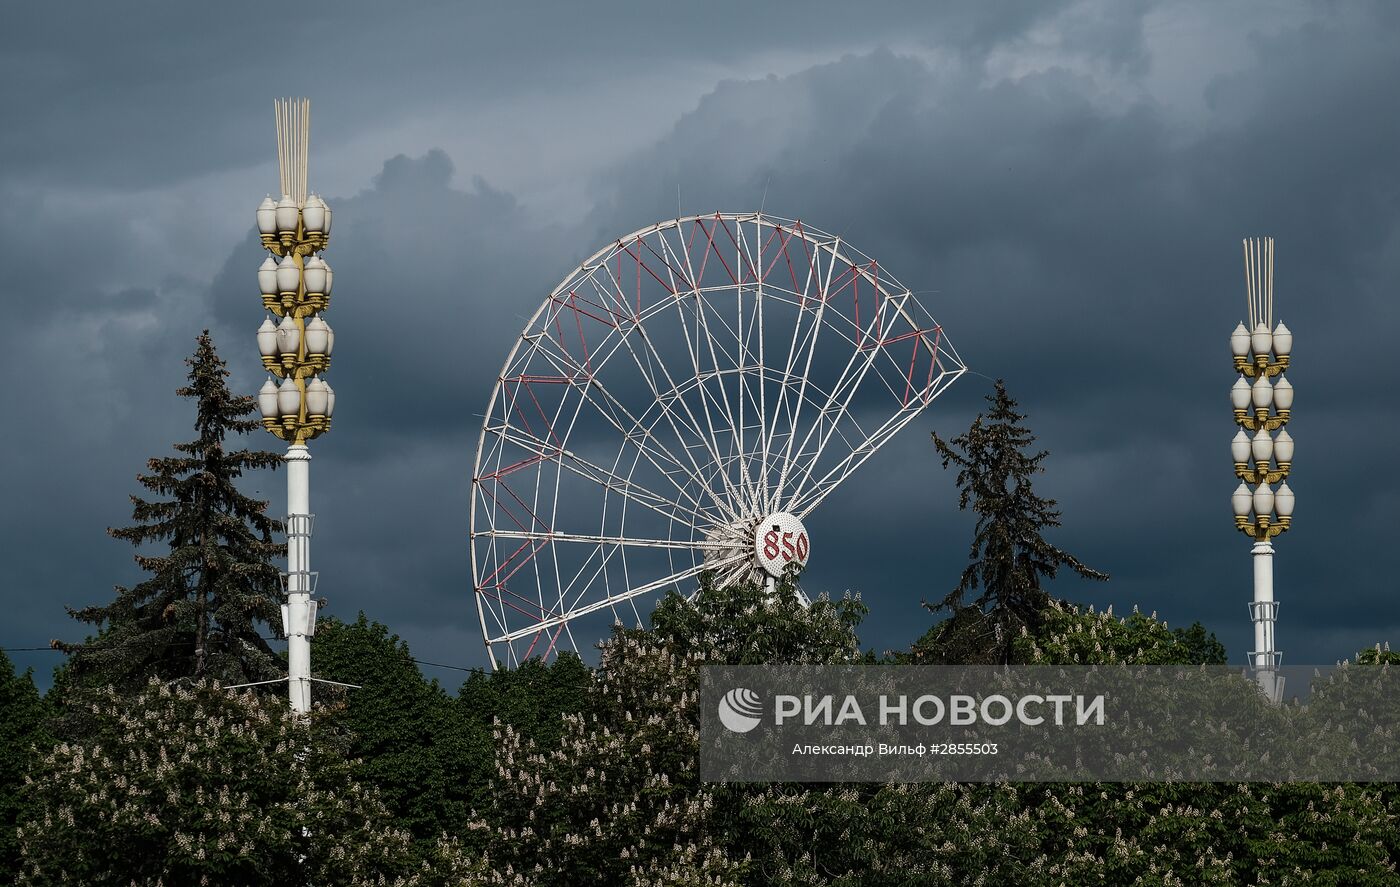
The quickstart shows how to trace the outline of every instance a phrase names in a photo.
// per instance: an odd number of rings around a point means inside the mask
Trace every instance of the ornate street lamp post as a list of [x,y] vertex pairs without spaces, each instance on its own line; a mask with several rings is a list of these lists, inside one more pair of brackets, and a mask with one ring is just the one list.
[[1230,338],[1234,367],[1239,376],[1230,392],[1235,422],[1240,428],[1231,444],[1235,473],[1241,482],[1231,498],[1236,527],[1253,539],[1253,598],[1249,607],[1254,636],[1254,649],[1248,653],[1249,663],[1264,694],[1277,703],[1282,699],[1284,679],[1279,673],[1282,653],[1275,648],[1275,631],[1279,604],[1273,593],[1273,538],[1290,528],[1296,498],[1286,482],[1292,466],[1294,443],[1286,428],[1293,403],[1293,386],[1282,374],[1289,368],[1293,334],[1280,322],[1272,331],[1274,250],[1272,237],[1244,241],[1249,329],[1239,323]]
[[328,245],[332,211],[319,196],[307,194],[307,160],[309,137],[309,99],[288,99],[275,102],[281,195],[280,201],[268,196],[257,209],[257,223],[263,247],[270,253],[257,272],[263,308],[270,313],[256,334],[262,362],[272,377],[264,383],[257,398],[263,423],[272,434],[287,442],[287,520],[288,566],[285,578],[286,602],[282,608],[284,631],[288,638],[289,696],[293,711],[307,713],[311,704],[310,641],[316,622],[316,573],[310,570],[309,550],[314,518],[309,506],[309,442],[330,429],[336,395],[322,377],[328,369],[335,336],[322,316],[329,303],[334,274],[319,254]]

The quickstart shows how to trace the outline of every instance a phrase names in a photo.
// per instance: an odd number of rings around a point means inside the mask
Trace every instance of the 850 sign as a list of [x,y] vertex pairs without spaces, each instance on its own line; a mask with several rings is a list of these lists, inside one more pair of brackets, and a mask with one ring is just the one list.
[[765,573],[776,578],[781,577],[786,567],[794,563],[806,567],[810,551],[810,541],[802,522],[795,516],[786,512],[778,512],[759,522],[754,532],[754,551],[756,560]]

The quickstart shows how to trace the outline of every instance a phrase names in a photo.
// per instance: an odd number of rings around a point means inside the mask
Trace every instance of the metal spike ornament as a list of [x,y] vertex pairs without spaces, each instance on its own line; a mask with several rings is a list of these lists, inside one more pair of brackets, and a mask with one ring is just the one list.
[[1264,694],[1277,703],[1282,698],[1284,678],[1279,674],[1281,654],[1275,647],[1275,632],[1279,605],[1273,590],[1273,546],[1270,540],[1290,528],[1294,507],[1294,495],[1286,481],[1292,466],[1294,443],[1285,426],[1291,417],[1294,390],[1284,374],[1290,365],[1292,334],[1282,322],[1273,326],[1274,239],[1268,238],[1244,240],[1249,327],[1239,324],[1230,337],[1234,367],[1239,376],[1230,392],[1235,422],[1239,427],[1231,446],[1235,472],[1241,482],[1231,498],[1236,528],[1255,540],[1252,551],[1254,568],[1253,598],[1248,606],[1254,634],[1254,649],[1248,653],[1249,663]]
[[287,601],[283,606],[283,627],[289,643],[289,694],[293,710],[304,714],[311,708],[309,638],[315,633],[316,605],[312,599],[318,575],[309,569],[309,544],[314,516],[309,511],[309,452],[306,443],[330,430],[336,395],[322,377],[329,368],[335,335],[322,316],[330,303],[333,271],[319,254],[328,245],[332,211],[319,196],[307,193],[310,105],[307,99],[276,100],[275,105],[281,196],[276,202],[269,194],[255,212],[262,244],[269,254],[257,272],[262,306],[269,313],[256,334],[263,365],[271,375],[258,394],[258,404],[266,430],[288,443],[288,506],[287,511],[288,569],[285,577]]

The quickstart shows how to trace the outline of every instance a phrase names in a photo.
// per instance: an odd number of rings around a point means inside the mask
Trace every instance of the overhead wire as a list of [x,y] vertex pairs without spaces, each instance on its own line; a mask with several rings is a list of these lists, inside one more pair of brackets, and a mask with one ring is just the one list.
[[[463,666],[423,660],[410,656],[403,656],[404,659],[418,665],[464,672],[490,674],[493,670],[487,667],[477,666]],[[64,652],[60,648],[50,645],[31,647],[0,647],[0,653],[37,652]],[[194,646],[196,642],[176,642],[165,646]],[[260,639],[271,642],[285,641],[284,638],[263,637]]]

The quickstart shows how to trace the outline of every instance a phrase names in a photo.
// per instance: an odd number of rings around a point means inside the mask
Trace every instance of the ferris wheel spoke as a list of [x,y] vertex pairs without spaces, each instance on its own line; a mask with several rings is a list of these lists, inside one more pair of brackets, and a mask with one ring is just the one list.
[[770,439],[786,441],[771,456],[769,472],[776,475],[771,489],[765,499],[765,509],[775,511],[787,481],[793,458],[793,449],[797,442],[803,403],[808,399],[809,390],[814,388],[811,381],[811,373],[822,308],[814,311],[815,319],[799,342],[800,325],[795,325],[793,339],[789,346],[786,364],[779,382],[777,397],[768,431]]
[[661,579],[655,580],[573,609],[566,613],[541,619],[538,624],[505,633],[492,639],[492,643],[513,641],[531,635],[536,632],[603,609],[610,608],[644,594],[668,587],[686,579],[696,576],[705,570],[723,566],[748,557],[747,553],[734,555],[714,564],[700,564]]
[[[738,391],[737,458],[746,508],[755,509],[757,504],[753,480],[749,471],[752,450],[745,433],[749,426],[746,420],[746,407],[754,407],[754,399],[749,383],[749,369],[763,364],[752,352],[751,345],[757,324],[758,298],[754,298],[754,308],[746,312],[744,303],[746,279],[753,279],[751,260],[745,251],[742,224],[737,225],[738,237],[722,219],[719,223],[734,248],[734,265],[740,277],[740,285],[734,288],[735,312],[738,327],[736,361],[739,367],[735,380]],[[757,283],[749,284],[756,288]]]
[[937,381],[928,393],[927,400],[910,404],[899,411],[863,440],[851,448],[851,453],[813,484],[806,496],[800,495],[790,504],[795,513],[803,513],[811,511],[832,491],[874,454],[885,443],[913,419],[928,402],[965,372],[965,367],[954,371],[945,371],[939,374]]
[[752,509],[755,504],[752,480],[749,469],[751,456],[749,444],[746,438],[746,432],[752,421],[749,408],[751,400],[744,352],[742,342],[736,360],[740,367],[733,375],[736,392],[737,414],[733,432],[731,454],[738,472],[734,485],[736,496],[746,509]]
[[[708,335],[703,316],[704,299],[700,290],[694,283],[690,283],[689,290],[684,293],[677,291],[670,301],[675,308],[677,320],[685,340],[701,411],[705,418],[704,438],[716,466],[721,464],[718,459],[720,435],[716,429],[711,404],[723,408],[731,431],[734,427],[734,419],[723,384],[712,337]],[[661,239],[663,251],[668,258],[668,267],[673,263],[682,266],[686,282],[697,281],[687,241],[678,235],[681,251],[678,256],[666,238]],[[711,370],[701,369],[699,342],[703,335],[709,348],[711,363]],[[723,400],[717,400],[706,384],[707,380],[716,380]],[[696,313],[696,322],[693,331],[686,317],[687,306],[692,306]]]
[[763,250],[764,244],[763,232],[759,231],[755,241],[755,266],[757,270],[754,295],[754,322],[753,327],[756,331],[757,347],[756,377],[758,397],[755,406],[757,438],[753,449],[757,457],[758,468],[753,479],[752,498],[756,510],[767,500],[768,487],[767,468],[769,462],[769,454],[767,394],[768,386],[765,376],[766,360],[766,341],[764,325],[764,306],[765,302]]
[[905,408],[862,441],[851,448],[849,454],[820,478],[804,489],[800,489],[784,508],[795,514],[808,513],[872,455],[891,437],[901,429],[922,410],[916,408]]
[[[709,394],[709,386],[703,383],[712,380],[719,393],[717,404],[722,406],[725,418],[728,422],[727,435],[712,434],[714,449],[718,450],[720,436],[728,436],[730,456],[735,457],[740,452],[739,423],[724,378],[725,374],[731,372],[730,368],[722,364],[716,338],[710,327],[709,320],[706,314],[707,302],[698,292],[694,301],[697,327],[697,340],[704,340],[712,368],[702,380],[703,393]],[[731,361],[735,372],[741,371],[742,363],[737,359]],[[714,395],[708,394],[713,401]],[[724,352],[726,357],[731,356]]]
[[716,585],[722,587],[741,581],[745,576],[753,573],[755,569],[747,557],[732,565],[727,569],[719,572]]
[[[727,501],[709,485],[700,481],[703,471],[688,448],[683,438],[677,440],[690,462],[689,468],[663,444],[650,426],[634,415],[597,379],[593,379],[584,395],[614,428],[621,433],[624,441],[638,448],[653,466],[664,475],[683,494],[703,510],[692,496],[685,492],[685,485],[676,480],[674,473],[678,473],[704,491],[719,513],[732,517],[732,509]],[[671,425],[673,432],[677,431],[673,420],[659,395],[655,402]],[[657,456],[670,463],[674,468],[670,471],[658,463]],[[595,393],[604,399],[600,402],[594,398]],[[617,414],[627,421],[625,426]]]
[[[755,364],[745,333],[742,280],[755,276],[752,272],[752,262],[744,252],[738,239],[721,216],[716,215],[713,227],[707,228],[700,219],[695,224],[706,236],[701,274],[712,253],[733,284],[723,289],[734,291],[736,325],[732,326],[710,300],[697,295],[695,302],[699,328],[704,334],[714,370],[714,378],[718,383],[729,423],[729,455],[739,475],[732,482],[732,490],[743,495],[734,498],[749,510],[757,508],[759,503],[750,466],[753,456],[745,440],[745,405],[749,395],[743,374]],[[731,404],[728,389],[723,383],[728,367],[720,362],[722,352],[736,371],[735,396]],[[732,263],[725,259],[716,238],[718,231],[723,231],[736,250]],[[726,346],[732,340],[735,346],[733,353],[717,345],[720,337],[710,323],[711,314],[717,322]]]
[[[760,504],[755,491],[754,474],[749,467],[755,456],[744,434],[751,425],[757,427],[761,422],[745,418],[745,406],[755,402],[748,384],[748,374],[759,367],[756,358],[749,349],[744,333],[742,294],[736,292],[737,330],[714,306],[705,301],[698,302],[697,308],[715,369],[713,375],[725,404],[729,423],[729,455],[737,467],[739,476],[734,482],[735,489],[743,493],[742,503],[750,509],[758,508]],[[728,384],[724,384],[727,377],[734,378],[734,395],[731,402]],[[718,335],[710,322],[712,316],[723,335]],[[732,354],[726,348],[732,340],[734,348]],[[718,346],[722,338],[725,348]],[[721,354],[727,359],[722,363]]]
[[[759,355],[758,364],[760,401],[759,405],[761,454],[758,476],[757,500],[764,511],[772,500],[770,488],[773,440],[778,433],[778,424],[782,419],[791,367],[792,343],[789,348],[783,373],[778,378],[777,399],[770,414],[768,403],[769,380],[767,376],[767,336],[764,325],[765,305],[770,300],[781,302],[782,284],[766,286],[769,275],[780,259],[786,258],[786,268],[792,273],[791,257],[787,255],[787,244],[791,234],[775,225],[765,238],[761,229],[757,238],[757,261],[758,279],[755,297],[758,326]],[[802,325],[803,312],[799,311],[793,325],[793,344]],[[776,241],[778,245],[776,252],[770,249],[771,259],[765,264],[764,247],[772,247]],[[791,276],[794,289],[797,285],[794,272]]]
[[[610,554],[596,548],[580,565],[577,571],[568,583],[563,582],[555,557],[556,580],[554,586],[557,590],[552,604],[546,604],[544,588],[538,581],[534,590],[537,597],[533,598],[514,590],[503,581],[491,586],[492,591],[484,591],[490,598],[498,603],[497,625],[505,632],[509,621],[505,610],[520,614],[521,619],[531,625],[540,625],[546,623],[556,623],[567,626],[567,621],[557,622],[560,617],[567,620],[568,606],[565,602],[597,556],[598,564],[585,580],[584,593],[590,582],[603,572]],[[545,543],[534,544],[532,554],[545,547]],[[533,540],[525,543],[532,546]],[[525,659],[531,654],[527,651]]]
[[[713,399],[705,384],[705,372],[701,367],[698,348],[701,327],[697,319],[693,341],[691,328],[686,319],[686,304],[699,304],[700,294],[693,284],[686,294],[677,293],[669,302],[674,306],[698,389],[698,397],[704,418],[711,452],[717,452],[718,437],[710,404]],[[695,280],[694,273],[685,241],[681,239],[682,255],[674,256],[669,242],[662,238],[663,250],[675,259],[676,263],[683,265],[688,280]],[[689,301],[693,295],[695,302]]]
[[[819,480],[808,485],[819,459],[813,458],[809,463],[803,480],[789,501],[789,508],[809,511],[935,398],[944,389],[966,370],[963,366],[952,372],[938,368],[940,330],[935,326],[933,343],[928,341],[927,331],[915,329],[913,333],[893,335],[867,349],[873,359],[886,343],[914,339],[913,352],[907,376],[901,370],[898,380],[903,386],[898,388],[877,372],[882,385],[900,405],[896,412],[872,431],[866,433],[850,413],[850,400],[862,380],[858,379],[841,407],[840,414],[850,416],[850,423],[857,436],[855,440],[847,440],[847,455],[825,472]],[[914,371],[920,351],[928,351],[929,365],[927,382],[915,388]],[[833,423],[825,439],[819,443],[818,454],[823,450],[831,436],[839,427],[839,423]],[[902,309],[905,300],[890,298],[887,303]],[[867,365],[861,372],[862,379],[871,367]]]
[[[718,454],[720,436],[716,429],[714,413],[711,407],[712,402],[717,409],[720,405],[706,384],[707,377],[714,377],[715,373],[701,369],[699,354],[697,347],[700,327],[697,322],[694,342],[691,337],[691,330],[685,319],[685,307],[681,299],[677,297],[674,301],[678,318],[686,343],[687,353],[690,358],[693,371],[696,394],[704,420],[704,432],[709,454]],[[722,467],[722,463],[716,458],[713,463],[717,469]],[[685,392],[677,392],[683,397]],[[728,489],[728,484],[725,480],[725,488]],[[712,484],[707,481],[707,487]],[[732,495],[728,498],[733,501]]]
[[[720,456],[713,443],[704,433],[684,397],[669,397],[668,393],[676,392],[679,387],[670,374],[662,357],[644,328],[638,327],[639,337],[646,346],[649,358],[655,362],[665,377],[667,385],[666,392],[662,391],[652,371],[647,370],[649,361],[643,361],[642,357],[628,342],[628,346],[670,428],[694,469],[694,478],[703,475],[703,470],[691,451],[691,446],[687,441],[688,436],[696,438],[715,462],[720,462]],[[732,498],[727,495],[722,496],[707,485],[707,489],[716,502],[722,503],[726,512],[731,519],[736,519],[739,513],[733,506]],[[678,402],[685,412],[685,420],[679,417],[669,401]]]
[[[812,373],[812,366],[821,332],[827,326],[823,323],[828,306],[832,279],[840,252],[840,239],[836,238],[827,249],[830,260],[826,262],[825,277],[818,282],[817,305],[810,338],[805,347],[806,354],[801,381],[793,414],[791,434],[784,452],[783,461],[773,498],[769,505],[769,511],[778,509],[794,463],[793,448],[797,441],[803,407],[808,402],[807,391]],[[815,269],[818,263],[809,259],[809,265]],[[821,254],[823,248],[817,247],[817,255]],[[802,447],[806,446],[805,438]]]
[[[769,297],[765,285],[763,251],[765,244],[765,233],[760,226],[756,226],[753,238],[748,237],[743,226],[737,226],[736,243],[752,282],[752,306],[749,311],[749,321],[741,351],[744,356],[744,371],[739,376],[741,387],[747,395],[752,414],[750,424],[755,435],[746,448],[745,473],[752,510],[761,510],[767,498],[769,454],[766,356],[767,352],[764,318],[765,303]],[[738,292],[742,301],[743,288]]]
[[[798,470],[798,477],[794,479],[794,493],[789,497],[789,501],[795,501],[801,494],[828,443],[839,425],[841,417],[847,414],[851,400],[879,355],[879,349],[874,347],[866,349],[854,348],[836,382],[832,387],[816,418],[799,447],[799,452],[806,456],[806,466]],[[878,315],[873,317],[864,332],[872,333],[878,322]],[[818,439],[815,448],[809,455],[808,446],[814,436]],[[824,423],[827,427],[825,433],[821,432]]]
[[915,417],[961,375],[968,371],[959,365],[958,369],[940,371],[931,378],[930,384],[891,417],[851,448],[850,453],[817,481],[805,495],[800,494],[791,507],[810,511],[844,480]]
[[[607,568],[613,556],[618,553],[616,549],[609,550],[599,547],[593,550],[566,584],[561,581],[558,585],[558,613],[567,613],[585,597],[597,581],[602,581],[606,597],[610,597],[610,578]],[[573,602],[566,604],[566,599]],[[616,619],[616,609],[613,615]]]
[[[765,500],[765,510],[772,512],[777,509],[790,469],[803,404],[807,398],[813,361],[825,306],[818,303],[806,332],[802,332],[801,314],[794,325],[770,432],[770,437],[786,436],[786,443],[779,458],[778,474],[771,493]],[[803,362],[799,374],[793,375],[799,361]],[[795,389],[796,393],[791,402],[788,395]],[[784,429],[780,433],[778,424],[784,422]]]
[[533,455],[491,474],[482,476],[482,480],[497,480],[516,471],[528,468],[540,462],[551,462],[629,501],[672,519],[680,514],[700,523],[716,520],[717,514],[707,510],[681,487],[677,485],[677,494],[690,505],[674,497],[666,497],[590,461],[567,449],[546,442],[512,426],[504,426],[490,431]]
[[[784,452],[782,465],[770,491],[768,480],[773,470],[770,446],[773,439],[784,435],[791,443],[798,420],[787,397],[792,388],[792,371],[799,360],[799,349],[810,344],[815,347],[816,333],[820,324],[819,316],[806,326],[806,333],[802,324],[813,312],[806,311],[806,294],[811,286],[815,267],[808,261],[802,283],[798,283],[797,272],[792,265],[792,258],[788,253],[788,244],[797,233],[796,229],[786,235],[781,244],[781,256],[785,260],[792,285],[792,292],[797,298],[797,317],[792,324],[792,332],[783,366],[783,374],[778,382],[777,399],[773,407],[773,417],[767,424],[767,445],[763,452],[764,480],[763,497],[764,511],[773,511],[773,504],[777,501],[790,452]],[[798,383],[799,389],[804,389],[811,369],[811,357],[815,348],[809,346],[807,364]],[[783,433],[777,430],[780,420],[784,425]],[[777,264],[777,255],[772,262]]]
[[649,539],[621,536],[594,535],[551,531],[547,532],[536,532],[512,530],[493,530],[491,535],[504,539],[575,543],[603,546],[628,546],[713,551],[722,551],[728,548],[723,543],[673,539]]
[[[586,403],[628,441],[642,451],[649,462],[675,486],[679,494],[685,496],[685,485],[676,481],[674,474],[679,473],[688,480],[693,481],[698,473],[693,456],[687,451],[690,462],[689,467],[671,452],[641,419],[628,410],[619,398],[612,395],[594,371],[580,371],[554,377],[550,380],[568,385]],[[558,367],[554,360],[557,356],[541,350],[540,356],[551,363],[551,367],[559,369],[574,369],[577,367]],[[708,491],[719,509],[725,510],[728,506],[712,491]],[[625,346],[628,351],[635,353],[624,335],[618,347]],[[662,462],[668,463],[672,468],[667,468]]]

